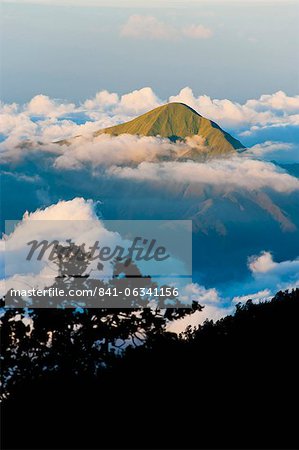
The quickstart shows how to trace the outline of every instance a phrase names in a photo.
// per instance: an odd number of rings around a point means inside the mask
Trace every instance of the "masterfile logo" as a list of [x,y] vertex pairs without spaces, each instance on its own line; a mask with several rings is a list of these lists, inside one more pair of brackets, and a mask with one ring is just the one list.
[[152,306],[164,308],[170,307],[183,308],[190,306],[189,300],[180,301],[180,291],[187,284],[192,282],[192,221],[100,221],[31,221],[20,226],[11,220],[6,223],[6,262],[5,266],[6,288],[5,306],[17,307],[51,308],[55,307],[72,308],[82,307],[103,308],[140,308]]

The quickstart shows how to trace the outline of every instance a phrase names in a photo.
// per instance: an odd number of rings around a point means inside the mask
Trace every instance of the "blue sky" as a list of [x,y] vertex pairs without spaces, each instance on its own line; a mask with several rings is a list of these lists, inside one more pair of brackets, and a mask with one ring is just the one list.
[[92,96],[98,91],[104,89],[121,94],[150,85],[160,98],[165,98],[190,85],[196,95],[206,94],[214,98],[226,98],[241,102],[283,89],[289,96],[299,92],[298,62],[298,2],[278,1],[233,1],[155,1],[151,2],[117,1],[104,2],[98,1],[65,0],[61,2],[41,0],[31,1],[19,0],[2,2],[2,72],[1,95],[3,101],[24,103],[37,94],[78,102]]

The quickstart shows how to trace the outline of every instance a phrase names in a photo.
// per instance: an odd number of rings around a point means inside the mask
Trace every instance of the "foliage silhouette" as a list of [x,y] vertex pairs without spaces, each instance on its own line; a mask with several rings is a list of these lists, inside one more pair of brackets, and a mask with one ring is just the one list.
[[[10,395],[3,403],[4,448],[244,448],[298,448],[296,407],[298,403],[298,337],[299,289],[289,292],[279,292],[269,303],[239,305],[234,316],[229,316],[215,323],[209,321],[196,329],[188,329],[181,337],[165,332],[159,319],[157,332],[152,332],[155,317],[150,316],[147,339],[142,346],[126,349],[125,356],[115,356],[106,369],[94,372],[99,354],[92,352],[90,343],[94,338],[92,312],[81,315],[83,327],[73,345],[68,342],[73,338],[66,323],[77,324],[74,313],[71,320],[68,312],[55,312],[52,319],[59,331],[52,351],[59,353],[59,366],[55,372],[46,370],[30,379],[29,374],[11,387]],[[28,349],[25,326],[7,319],[5,323],[17,336],[24,352]],[[37,331],[30,337],[45,344],[49,317],[41,315],[36,323]],[[83,370],[76,376],[71,366],[76,367],[87,348],[88,358]],[[23,363],[35,365],[35,359],[28,352],[28,359]],[[146,309],[143,314],[152,314]]]
[[[169,297],[172,307],[165,309],[165,297],[156,297],[152,308],[141,308],[141,306],[147,306],[151,299],[147,294],[145,298],[140,295],[129,298],[124,295],[125,289],[155,288],[158,286],[147,276],[143,276],[133,261],[113,261],[113,278],[108,283],[96,278],[91,278],[88,273],[91,255],[69,240],[67,245],[56,245],[56,257],[52,259],[59,271],[51,287],[58,290],[62,288],[66,295],[70,289],[84,289],[93,291],[95,287],[115,289],[123,294],[117,297],[109,296],[102,298],[84,298],[83,304],[78,300],[50,296],[45,299],[40,297],[34,300],[35,309],[21,308],[7,309],[1,319],[2,337],[2,361],[3,397],[9,394],[11,385],[24,379],[36,379],[44,373],[56,373],[96,376],[98,372],[110,366],[117,355],[117,349],[129,345],[136,346],[152,336],[163,332],[168,322],[201,309],[200,305],[195,302],[191,308],[183,308],[178,298],[173,295]],[[22,305],[26,304],[22,297],[14,295],[9,304]],[[44,308],[45,303],[52,308]],[[119,309],[118,305],[123,305],[123,309]],[[10,290],[7,295],[12,295]]]

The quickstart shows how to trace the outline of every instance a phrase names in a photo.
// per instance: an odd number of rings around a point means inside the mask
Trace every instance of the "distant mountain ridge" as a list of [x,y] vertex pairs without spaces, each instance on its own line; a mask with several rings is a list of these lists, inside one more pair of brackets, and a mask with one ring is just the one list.
[[109,134],[115,136],[123,134],[128,134],[142,136],[158,136],[169,139],[174,142],[182,140],[188,137],[199,136],[203,138],[204,144],[212,150],[220,154],[230,153],[239,150],[243,150],[246,148],[239,141],[223,130],[214,122],[203,117],[190,107],[182,103],[170,103],[154,109],[128,122],[96,131],[94,137],[104,134]]

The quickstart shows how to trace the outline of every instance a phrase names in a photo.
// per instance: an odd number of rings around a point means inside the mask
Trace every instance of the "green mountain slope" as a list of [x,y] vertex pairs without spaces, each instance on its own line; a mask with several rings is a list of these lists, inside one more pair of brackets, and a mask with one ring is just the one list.
[[142,136],[160,136],[169,139],[173,141],[182,140],[188,137],[199,135],[203,138],[206,145],[214,152],[221,154],[231,152],[240,149],[245,149],[243,145],[229,134],[223,130],[215,123],[203,117],[187,105],[180,103],[170,103],[157,108],[134,119],[128,122],[118,125],[100,130],[94,133],[94,137],[104,133],[113,135],[130,134]]

